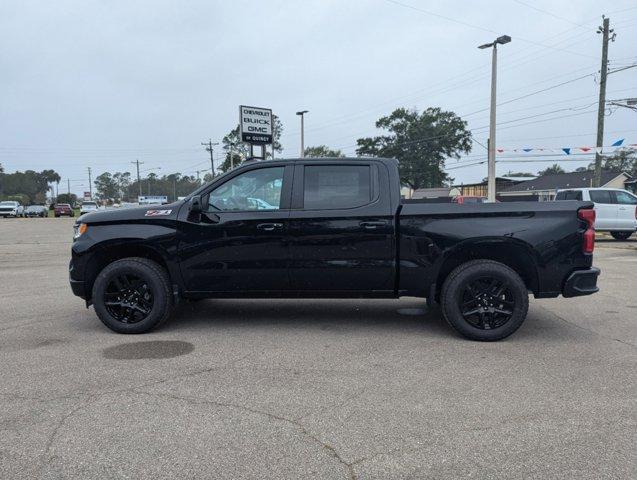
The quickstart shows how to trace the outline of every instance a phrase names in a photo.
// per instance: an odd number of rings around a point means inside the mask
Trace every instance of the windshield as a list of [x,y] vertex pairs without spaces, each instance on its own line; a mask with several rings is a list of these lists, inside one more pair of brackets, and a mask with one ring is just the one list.
[[2,201],[1,203],[0,201],[0,205],[9,206],[13,206],[17,205],[17,202],[13,201]]
[[98,205],[94,202],[83,202],[82,205],[84,207],[95,207]]
[[27,211],[38,211],[42,209],[43,208],[42,206],[34,205],[35,206],[31,206],[27,207]]

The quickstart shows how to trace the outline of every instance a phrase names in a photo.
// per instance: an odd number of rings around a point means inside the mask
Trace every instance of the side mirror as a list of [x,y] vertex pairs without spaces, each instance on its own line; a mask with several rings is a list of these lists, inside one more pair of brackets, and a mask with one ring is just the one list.
[[194,195],[190,200],[190,212],[193,213],[201,213],[202,211],[201,196],[197,195]]

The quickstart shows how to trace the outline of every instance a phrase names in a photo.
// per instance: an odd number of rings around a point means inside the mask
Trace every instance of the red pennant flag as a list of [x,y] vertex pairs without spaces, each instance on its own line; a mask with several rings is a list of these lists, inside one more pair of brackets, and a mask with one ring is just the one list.
[[500,153],[504,152],[504,149],[500,148],[499,148],[497,149],[496,149],[498,153]]
[[591,147],[580,147],[579,149],[583,152],[587,152],[592,149],[591,148]]

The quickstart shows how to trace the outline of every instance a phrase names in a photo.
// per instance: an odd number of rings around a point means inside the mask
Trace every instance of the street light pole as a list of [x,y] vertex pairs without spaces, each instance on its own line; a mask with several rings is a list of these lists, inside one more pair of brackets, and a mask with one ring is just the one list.
[[511,37],[505,35],[498,38],[491,43],[481,45],[477,48],[483,49],[492,47],[492,63],[491,86],[490,111],[489,139],[488,146],[488,170],[487,197],[488,202],[496,202],[496,169],[495,162],[496,140],[496,103],[497,81],[497,44],[505,44],[511,42]]
[[302,158],[305,156],[304,151],[304,115],[310,111],[307,110],[302,110],[304,111],[300,111],[296,112],[296,115],[300,116],[301,120],[301,140],[300,157]]

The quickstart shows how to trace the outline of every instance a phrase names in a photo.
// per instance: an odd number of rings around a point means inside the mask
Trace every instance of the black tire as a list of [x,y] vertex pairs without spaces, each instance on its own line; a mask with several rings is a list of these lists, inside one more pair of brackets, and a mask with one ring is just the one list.
[[[118,260],[110,264],[101,271],[94,282],[92,293],[92,298],[96,314],[106,326],[117,333],[134,334],[146,333],[160,326],[169,318],[173,310],[173,299],[170,287],[170,282],[167,272],[155,262],[144,258],[132,257]],[[109,293],[117,279],[121,280],[122,276],[139,280],[151,299],[150,306],[146,305],[148,312],[144,314],[135,310],[140,318],[118,318],[117,314],[123,310],[129,313],[134,309],[122,308],[121,304],[112,306],[119,301],[118,293]],[[106,296],[116,301],[107,305]]]
[[616,239],[617,240],[626,240],[631,236],[633,232],[629,231],[611,231],[610,233],[612,237]]
[[[441,293],[441,304],[443,315],[449,325],[466,338],[481,341],[496,341],[507,337],[516,331],[525,320],[528,309],[528,290],[520,276],[513,270],[504,264],[490,260],[473,260],[460,265],[449,274],[443,285]],[[480,284],[487,288],[480,289]]]

